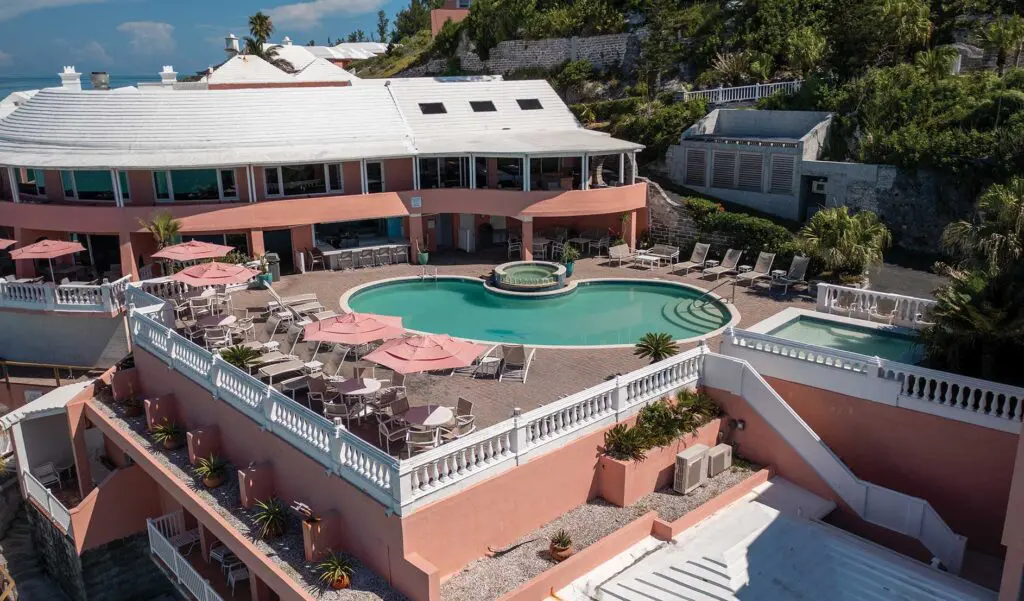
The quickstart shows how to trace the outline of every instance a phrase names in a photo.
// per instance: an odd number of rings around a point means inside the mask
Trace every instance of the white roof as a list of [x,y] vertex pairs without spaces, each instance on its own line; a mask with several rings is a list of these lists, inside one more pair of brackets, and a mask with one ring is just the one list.
[[[123,93],[55,88],[43,90],[0,123],[0,164],[42,168],[177,168],[255,164],[318,162],[472,152],[486,154],[579,152],[606,153],[635,150],[642,146],[583,129],[546,81],[471,81],[422,78],[391,80],[389,85],[337,86],[220,90],[175,90],[164,93]],[[424,114],[420,104],[443,103],[445,114]],[[474,112],[470,101],[492,102],[496,111]],[[522,110],[516,99],[538,100],[543,109]]]
[[210,74],[201,79],[208,84],[228,84],[247,83],[252,84],[291,83],[294,78],[289,74],[258,57],[240,54],[232,57],[218,67]]
[[27,90],[23,91],[17,91],[11,93],[0,101],[0,119],[4,118],[15,111],[19,107],[32,98],[39,90]]
[[91,379],[62,386],[52,390],[32,401],[0,417],[0,424],[4,429],[8,429],[18,422],[28,417],[41,417],[64,412],[68,402],[93,382]]
[[321,58],[327,60],[352,60],[369,58],[386,52],[387,44],[375,42],[363,42],[343,43],[333,46],[307,46],[283,42],[267,42],[264,47],[276,46],[280,57],[292,63],[297,70],[302,68],[315,58]]
[[294,74],[294,80],[298,82],[353,82],[359,79],[344,69],[322,58],[315,58],[301,69],[301,70]]

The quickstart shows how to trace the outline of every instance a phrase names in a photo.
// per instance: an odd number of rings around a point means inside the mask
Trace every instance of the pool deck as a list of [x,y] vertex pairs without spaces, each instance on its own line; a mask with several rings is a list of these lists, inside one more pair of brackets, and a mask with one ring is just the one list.
[[[595,385],[610,378],[643,367],[647,361],[634,356],[630,348],[604,349],[541,349],[537,351],[526,383],[417,374],[408,377],[406,382],[410,404],[414,406],[430,404],[455,405],[458,398],[463,397],[473,402],[477,427],[482,428],[507,419],[516,407],[526,411]],[[338,300],[344,292],[355,286],[383,279],[419,275],[422,267],[406,264],[332,272],[318,271],[284,277],[273,287],[282,297],[314,292],[327,308],[339,311]],[[769,297],[765,288],[749,290],[737,285],[734,305],[740,313],[739,327],[748,327],[788,307],[814,308],[814,298],[795,294],[783,299]],[[667,267],[655,270],[606,265],[606,259],[585,258],[576,262],[573,279],[610,278],[648,278],[684,282],[706,290],[715,286],[716,281],[701,280],[693,273],[685,277],[670,274]],[[430,267],[438,269],[439,275],[486,277],[494,266],[507,260],[504,253],[478,254],[453,253],[432,253]],[[272,299],[268,292],[260,290],[245,290],[233,294],[234,308],[263,308]],[[725,284],[715,292],[730,301],[733,286]],[[710,347],[717,350],[720,340],[716,337],[709,340]],[[375,432],[368,432],[364,437],[376,444]],[[258,335],[265,338],[261,328],[257,327]]]

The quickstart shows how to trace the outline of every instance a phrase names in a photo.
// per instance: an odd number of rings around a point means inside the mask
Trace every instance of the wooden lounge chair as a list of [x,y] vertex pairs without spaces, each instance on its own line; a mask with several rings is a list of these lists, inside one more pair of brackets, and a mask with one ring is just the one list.
[[530,365],[535,354],[535,349],[529,349],[529,351],[522,345],[502,345],[502,354],[504,359],[499,377],[499,381],[507,378],[511,380],[518,381],[525,383],[527,378]]
[[621,244],[608,249],[609,257],[608,255],[609,263],[616,261],[620,267],[624,261],[633,261],[634,254],[627,244]]
[[729,249],[722,261],[718,266],[706,268],[702,272],[701,277],[714,275],[716,280],[723,275],[736,274],[738,265],[743,253],[743,250]]
[[752,271],[741,273],[736,276],[736,283],[745,282],[752,286],[755,281],[763,279],[769,279],[770,275],[771,267],[775,257],[775,253],[770,253],[760,252],[757,261]]
[[783,288],[783,294],[787,294],[790,286],[801,285],[807,286],[806,274],[810,259],[808,257],[798,256],[793,258],[790,268],[785,276],[772,278],[770,288],[780,287]]
[[707,255],[710,249],[710,243],[696,243],[688,261],[678,264],[677,269],[682,270],[684,275],[695,269],[703,269]]

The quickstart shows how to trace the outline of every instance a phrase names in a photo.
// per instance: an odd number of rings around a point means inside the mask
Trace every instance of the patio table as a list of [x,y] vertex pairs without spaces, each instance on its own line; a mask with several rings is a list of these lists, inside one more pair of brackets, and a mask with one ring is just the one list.
[[231,314],[211,315],[213,314],[200,318],[196,323],[197,327],[205,329],[229,326],[235,324],[238,320],[237,316]]
[[588,253],[590,249],[589,248],[593,240],[591,238],[583,237],[575,237],[568,240],[567,242],[578,246],[583,253],[585,246]]
[[337,383],[338,384],[332,388],[343,395],[358,396],[370,395],[379,391],[382,386],[381,382],[372,378],[362,378],[360,379],[352,379]]
[[438,405],[425,405],[410,408],[403,416],[408,423],[426,428],[437,428],[449,423],[454,419],[454,414],[451,408]]
[[634,256],[634,262],[639,264],[645,267],[649,270],[660,266],[661,258],[657,256],[640,252]]

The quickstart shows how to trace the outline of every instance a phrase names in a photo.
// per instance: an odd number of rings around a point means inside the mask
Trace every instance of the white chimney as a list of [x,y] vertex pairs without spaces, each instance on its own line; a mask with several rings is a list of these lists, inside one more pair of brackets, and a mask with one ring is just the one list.
[[174,70],[172,65],[164,65],[160,74],[161,82],[162,87],[172,87],[177,81],[177,74]]
[[240,43],[238,38],[233,34],[229,34],[225,38],[225,51],[230,55],[234,55],[240,53]]
[[64,66],[63,72],[59,74],[62,84],[62,88],[72,90],[81,91],[81,74],[76,71],[74,66]]
[[292,41],[289,36],[285,36],[285,38],[283,40],[283,45],[288,46],[292,45]]

